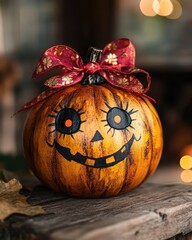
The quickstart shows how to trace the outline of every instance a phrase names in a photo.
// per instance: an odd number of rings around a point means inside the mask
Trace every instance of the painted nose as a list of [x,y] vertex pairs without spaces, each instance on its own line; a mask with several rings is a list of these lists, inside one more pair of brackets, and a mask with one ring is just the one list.
[[91,142],[95,142],[101,140],[103,140],[104,139],[102,135],[101,135],[99,131],[96,131],[91,141]]

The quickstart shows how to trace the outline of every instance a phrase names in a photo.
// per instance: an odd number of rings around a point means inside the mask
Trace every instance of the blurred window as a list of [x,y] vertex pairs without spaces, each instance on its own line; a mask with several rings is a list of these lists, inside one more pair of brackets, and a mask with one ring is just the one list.
[[136,0],[132,1],[128,0],[116,0],[117,5],[116,20],[116,38],[123,37],[128,37],[133,41],[137,48],[137,60],[141,65],[160,66],[175,66],[189,68],[192,66],[192,44],[191,46],[192,38],[192,16],[191,12],[192,8],[192,1],[171,0],[173,7],[176,7],[173,3],[179,3],[182,7],[182,12],[179,18],[174,19],[170,19],[169,16],[161,16],[157,15],[153,16],[145,16],[140,7],[141,1],[144,10],[149,12],[152,8],[151,3],[159,1],[155,0]]
[[35,55],[39,55],[39,52],[41,52],[52,45],[55,35],[57,18],[56,17],[56,6],[55,1],[49,0],[40,0],[42,1],[34,0],[0,0],[0,33],[3,33],[3,39],[0,38],[0,48],[3,40],[3,44],[5,53],[9,53],[14,54],[21,56],[27,57]]

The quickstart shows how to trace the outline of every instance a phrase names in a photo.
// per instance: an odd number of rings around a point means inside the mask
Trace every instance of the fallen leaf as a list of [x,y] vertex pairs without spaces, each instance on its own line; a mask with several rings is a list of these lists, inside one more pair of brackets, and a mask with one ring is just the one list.
[[14,178],[19,180],[18,176],[14,173],[3,168],[4,169],[0,169],[0,180],[5,181],[3,182],[7,182]]
[[15,179],[12,179],[8,182],[7,183],[1,180],[0,181],[0,221],[2,221],[7,217],[14,213],[27,215],[31,216],[41,214],[45,214],[45,212],[41,206],[32,206],[27,203],[27,197],[24,197],[26,196],[20,194],[19,192],[22,188],[22,186],[18,180],[14,178]]

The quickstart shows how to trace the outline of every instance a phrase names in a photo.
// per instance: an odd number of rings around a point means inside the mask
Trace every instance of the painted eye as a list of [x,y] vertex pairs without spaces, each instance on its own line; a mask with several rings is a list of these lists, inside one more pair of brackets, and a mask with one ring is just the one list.
[[115,129],[119,130],[127,128],[131,124],[132,120],[128,112],[122,109],[115,107],[116,108],[112,108],[108,111],[107,116],[107,121],[110,127],[114,128]]
[[57,117],[56,115],[55,125],[57,130],[62,133],[67,134],[72,134],[79,131],[81,123],[80,114],[73,109],[71,108],[63,108],[63,109],[59,111]]

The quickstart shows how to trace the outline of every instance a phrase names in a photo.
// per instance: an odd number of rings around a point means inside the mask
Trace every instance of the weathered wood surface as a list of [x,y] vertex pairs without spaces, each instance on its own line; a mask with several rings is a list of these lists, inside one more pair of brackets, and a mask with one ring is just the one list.
[[[47,188],[43,186],[37,186],[33,191],[29,201],[32,204],[41,204],[48,214],[34,217],[30,217],[15,215],[10,216],[4,223],[1,223],[0,232],[0,239],[6,240],[9,239],[26,239],[33,239],[70,240],[101,240],[99,239],[112,240],[159,240],[164,239],[179,240],[184,239],[188,240],[192,239],[189,233],[192,232],[192,186],[188,185],[163,185],[146,183],[135,190],[127,194],[112,198],[98,199],[81,199],[58,195]],[[181,237],[185,234],[185,238]]]
[[172,238],[168,239],[169,240],[192,240],[192,233],[190,233],[183,236],[182,234],[180,234]]

